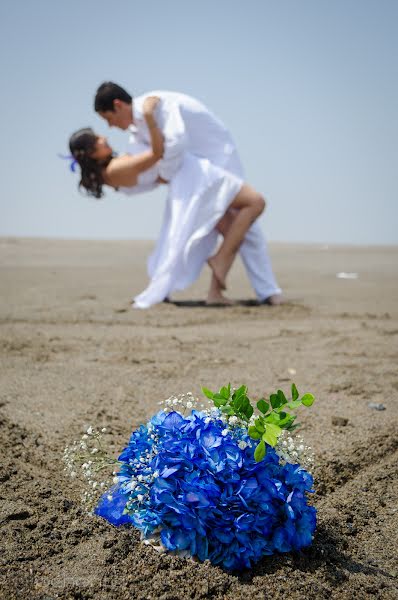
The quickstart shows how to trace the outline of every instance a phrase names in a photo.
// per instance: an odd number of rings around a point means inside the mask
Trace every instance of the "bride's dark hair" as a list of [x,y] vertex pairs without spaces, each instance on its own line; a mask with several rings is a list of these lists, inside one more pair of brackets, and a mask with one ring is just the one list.
[[94,152],[96,143],[98,137],[91,128],[84,128],[73,133],[69,140],[69,145],[70,151],[73,157],[77,162],[81,170],[81,179],[78,185],[85,188],[88,194],[100,199],[103,195],[102,187],[104,183],[102,175],[102,170],[109,164],[111,157],[107,160],[103,161],[97,161],[90,156]]

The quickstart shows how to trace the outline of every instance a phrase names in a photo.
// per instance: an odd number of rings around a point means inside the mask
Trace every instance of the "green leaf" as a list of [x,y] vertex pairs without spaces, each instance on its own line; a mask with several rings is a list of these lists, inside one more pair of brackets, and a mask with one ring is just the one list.
[[221,409],[220,409],[222,413],[227,415],[230,416],[234,415],[235,413],[234,409],[229,405],[224,405],[226,406],[221,406]]
[[253,414],[254,410],[252,406],[250,405],[249,405],[244,413],[247,418],[250,419],[250,418]]
[[[217,407],[218,406],[219,406],[227,404],[228,400],[226,399],[218,393],[213,395],[213,400]],[[217,405],[216,403],[217,401]]]
[[278,438],[282,431],[282,429],[276,425],[272,424],[268,424],[267,423],[265,432],[262,436],[262,440],[267,443],[271,446],[274,447],[277,443]]
[[257,407],[261,413],[265,414],[267,413],[269,409],[269,404],[265,401],[264,397],[257,402]]
[[296,400],[299,398],[299,393],[295,384],[293,383],[291,387],[292,398],[294,402]]
[[278,426],[284,429],[287,429],[292,425],[296,418],[296,415],[291,415],[287,414],[287,416],[279,422]]
[[241,396],[232,401],[231,403],[234,408],[236,411],[240,411],[243,405],[243,397]]
[[302,401],[300,400],[297,400],[289,402],[287,406],[291,409],[295,409],[302,405]]
[[266,453],[266,449],[264,441],[260,441],[255,450],[254,455],[256,462],[260,462],[264,458]]
[[254,423],[255,428],[261,433],[264,433],[265,429],[263,422],[264,421],[260,418],[257,418],[255,422]]
[[242,396],[241,399],[241,406],[240,410],[245,413],[245,412],[250,405],[251,407],[250,401],[247,396]]
[[280,406],[281,406],[287,403],[287,400],[285,395],[283,391],[279,389],[278,388],[277,394],[280,401]]
[[205,396],[213,401],[214,395],[215,394],[208,389],[204,387],[201,387],[202,391]]
[[280,420],[280,418],[279,413],[273,411],[264,417],[263,418],[263,422],[266,424],[270,423],[273,424],[279,424]]
[[224,387],[221,388],[219,392],[220,395],[227,400],[229,399],[229,392],[228,388],[224,386]]
[[247,387],[244,385],[241,386],[241,387],[236,390],[235,391],[233,395],[233,399],[235,399],[241,396],[246,394],[247,390]]
[[279,407],[280,405],[280,400],[277,394],[271,394],[270,396],[270,400],[272,408],[275,409]]
[[312,394],[308,393],[307,393],[301,399],[302,404],[305,406],[310,407],[313,403],[315,401],[315,397]]
[[254,439],[261,439],[262,435],[262,434],[258,432],[256,428],[254,426],[250,426],[248,429],[248,433],[251,438]]

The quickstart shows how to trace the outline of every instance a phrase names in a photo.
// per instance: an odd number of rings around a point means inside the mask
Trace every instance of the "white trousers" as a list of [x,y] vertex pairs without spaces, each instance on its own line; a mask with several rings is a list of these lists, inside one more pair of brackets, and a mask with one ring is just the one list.
[[265,237],[262,231],[260,224],[256,220],[248,231],[242,244],[239,251],[249,279],[258,299],[263,301],[270,296],[282,293],[277,283],[272,268]]

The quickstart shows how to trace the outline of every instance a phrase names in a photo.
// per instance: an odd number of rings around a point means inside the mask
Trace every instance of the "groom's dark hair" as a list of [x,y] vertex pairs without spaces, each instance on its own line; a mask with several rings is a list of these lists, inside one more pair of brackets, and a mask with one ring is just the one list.
[[132,101],[132,96],[123,88],[117,84],[112,82],[104,82],[98,87],[95,98],[94,105],[95,111],[97,112],[114,111],[114,100],[117,99],[130,104]]

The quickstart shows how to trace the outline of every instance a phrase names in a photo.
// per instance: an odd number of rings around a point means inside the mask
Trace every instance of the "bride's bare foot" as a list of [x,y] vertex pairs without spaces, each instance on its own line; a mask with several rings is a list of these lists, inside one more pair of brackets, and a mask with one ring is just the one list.
[[219,285],[220,289],[225,290],[226,288],[226,284],[223,276],[222,276],[216,263],[216,258],[212,257],[207,260],[208,264],[211,269],[213,274],[217,281]]
[[209,293],[207,298],[205,302],[207,306],[221,306],[219,305],[231,306],[235,304],[236,303],[232,300],[227,298],[220,293],[216,294],[211,294]]

